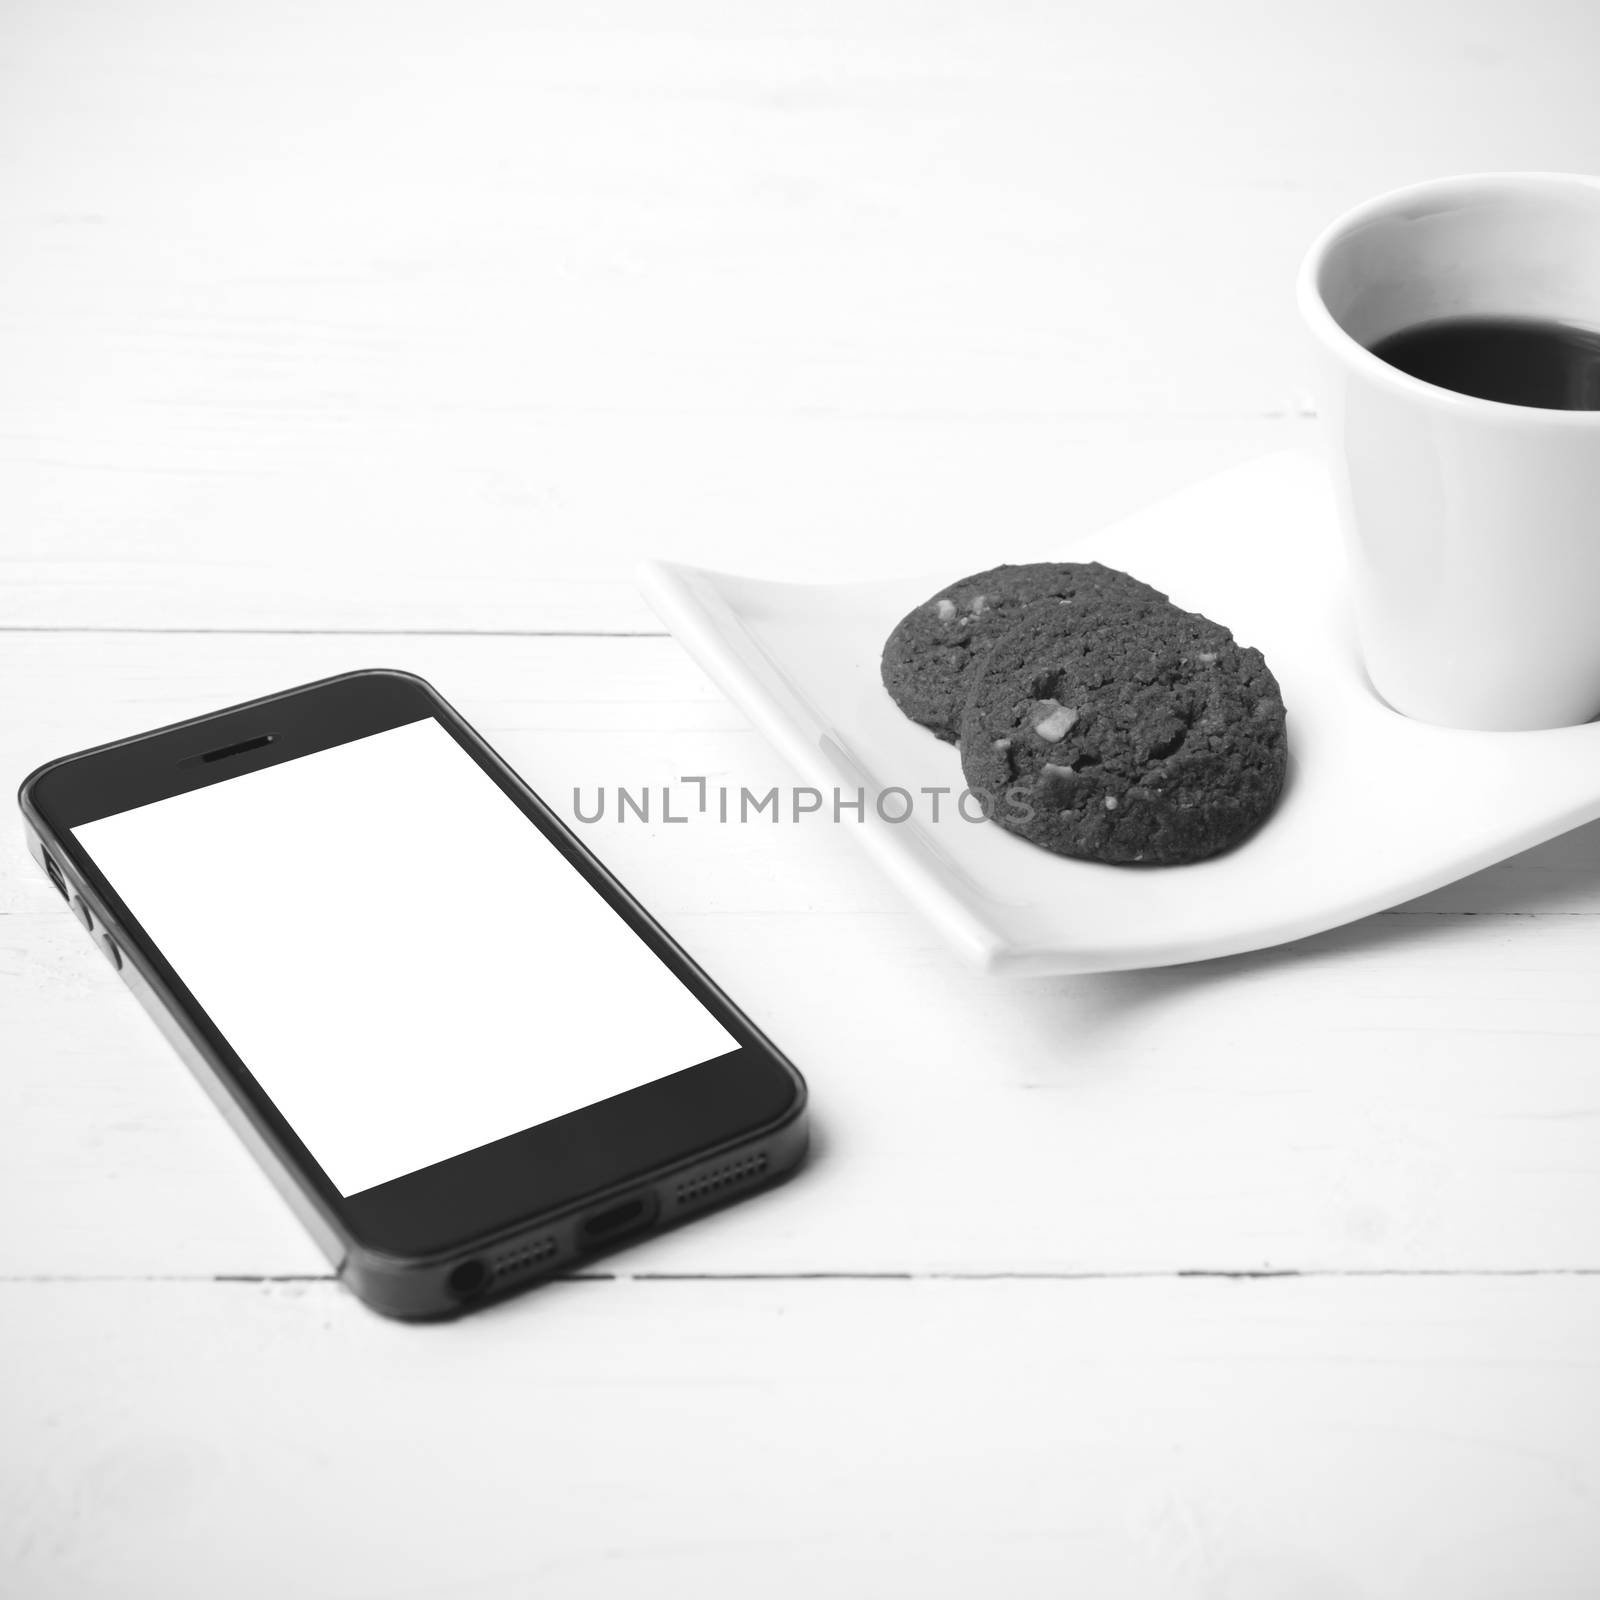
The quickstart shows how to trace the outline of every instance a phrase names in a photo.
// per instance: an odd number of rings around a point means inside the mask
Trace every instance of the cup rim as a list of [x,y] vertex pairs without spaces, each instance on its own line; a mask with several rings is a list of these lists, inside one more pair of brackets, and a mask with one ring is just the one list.
[[1533,425],[1600,430],[1600,411],[1527,406],[1468,395],[1413,377],[1380,358],[1345,331],[1325,305],[1318,284],[1319,273],[1333,246],[1356,227],[1413,201],[1501,187],[1531,192],[1541,188],[1579,188],[1593,191],[1600,202],[1600,176],[1564,172],[1517,170],[1462,174],[1410,183],[1368,198],[1337,217],[1320,232],[1303,257],[1297,277],[1297,300],[1301,316],[1315,338],[1331,351],[1371,379],[1399,393],[1420,397],[1486,420]]

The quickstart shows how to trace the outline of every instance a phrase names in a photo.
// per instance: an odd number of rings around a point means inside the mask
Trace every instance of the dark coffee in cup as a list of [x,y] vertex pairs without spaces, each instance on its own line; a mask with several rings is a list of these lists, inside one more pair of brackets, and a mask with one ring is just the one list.
[[1558,410],[1600,410],[1600,333],[1564,323],[1525,318],[1479,316],[1442,319],[1399,330],[1371,346],[1374,354],[1410,376],[1457,393],[1507,404]]
[[1520,731],[1576,726],[1600,716],[1600,509],[1600,177],[1549,173],[1487,173],[1437,180],[1379,196],[1339,218],[1310,249],[1300,278],[1300,303],[1321,358],[1318,406],[1328,441],[1335,500],[1346,533],[1353,608],[1369,682],[1391,708],[1422,721],[1473,730]]

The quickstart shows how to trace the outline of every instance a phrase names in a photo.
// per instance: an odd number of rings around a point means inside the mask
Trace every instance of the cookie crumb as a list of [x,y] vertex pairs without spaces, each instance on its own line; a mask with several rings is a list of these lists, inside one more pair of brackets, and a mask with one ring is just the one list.
[[1105,808],[1112,811],[1117,810],[1119,802],[1115,796],[1107,795],[1104,801]]
[[1057,701],[1051,699],[1038,702],[1034,709],[1033,728],[1040,737],[1050,742],[1056,742],[1065,737],[1079,719],[1079,714],[1075,709],[1061,706]]
[[939,620],[943,622],[948,622],[954,619],[956,615],[956,608],[953,602],[947,598],[941,598],[936,603],[936,609]]

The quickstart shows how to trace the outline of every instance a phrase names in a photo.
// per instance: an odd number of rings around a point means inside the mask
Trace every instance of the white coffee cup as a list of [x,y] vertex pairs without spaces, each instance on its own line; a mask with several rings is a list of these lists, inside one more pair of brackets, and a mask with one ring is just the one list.
[[1439,319],[1467,316],[1526,317],[1600,330],[1600,179],[1564,174],[1506,173],[1458,177],[1415,185],[1369,200],[1334,223],[1313,245],[1300,272],[1298,301],[1320,352],[1319,405],[1350,561],[1357,623],[1370,682],[1392,708],[1423,721],[1465,728],[1523,731],[1582,723],[1600,714],[1600,412],[1531,408],[1470,397],[1411,377],[1372,354],[1370,347],[1400,330]]

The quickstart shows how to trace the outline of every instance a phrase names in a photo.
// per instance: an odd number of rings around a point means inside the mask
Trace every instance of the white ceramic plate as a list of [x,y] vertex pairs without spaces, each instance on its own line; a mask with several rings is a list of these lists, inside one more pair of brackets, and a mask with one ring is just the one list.
[[945,802],[935,823],[922,796],[910,821],[890,825],[873,817],[875,795],[888,788],[962,787],[957,752],[905,718],[880,686],[880,646],[897,619],[960,573],[944,571],[838,586],[797,586],[653,562],[640,575],[645,595],[666,625],[811,786],[867,792],[866,822],[844,821],[874,860],[963,954],[988,970],[1042,974],[1116,970],[1221,956],[1292,940],[1407,900],[1600,815],[1600,725],[1530,733],[1477,733],[1421,725],[1392,712],[1368,686],[1347,619],[1340,547],[1325,473],[1315,457],[1285,452],[1224,474],[1061,550],[1040,553],[976,545],[964,567],[973,571],[1011,559],[1100,559],[1167,591],[1179,605],[1210,615],[1262,650],[1280,681],[1288,710],[1291,757],[1286,791],[1274,815],[1234,852],[1186,867],[1134,870],[1055,857],[984,822],[964,822]]

